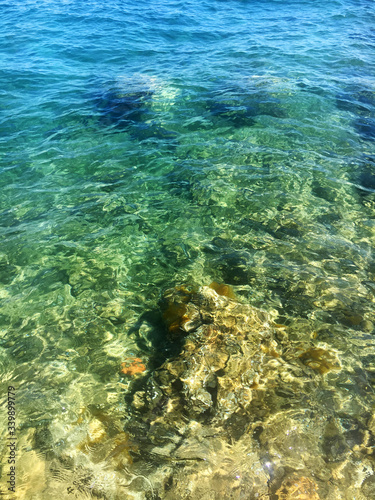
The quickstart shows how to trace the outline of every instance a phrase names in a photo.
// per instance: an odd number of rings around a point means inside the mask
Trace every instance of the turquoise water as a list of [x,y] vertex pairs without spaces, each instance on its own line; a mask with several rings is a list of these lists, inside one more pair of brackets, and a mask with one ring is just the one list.
[[[290,328],[290,343],[304,342],[336,352],[343,371],[327,374],[315,391],[330,391],[347,402],[339,411],[321,399],[317,411],[353,432],[343,452],[331,460],[337,465],[355,462],[363,473],[336,473],[338,484],[325,498],[374,498],[372,413],[374,407],[375,193],[375,7],[372,1],[194,1],[102,1],[0,1],[1,50],[0,131],[0,370],[4,395],[9,384],[17,388],[17,423],[19,430],[17,498],[47,498],[51,491],[68,498],[72,471],[86,463],[79,454],[88,429],[98,411],[110,416],[112,433],[100,439],[116,440],[132,411],[127,398],[132,389],[129,379],[118,374],[122,361],[140,358],[149,376],[169,356],[158,302],[166,289],[183,284],[199,287],[215,282],[230,284],[241,302],[266,310],[278,323]],[[44,464],[62,456],[71,458],[64,474],[53,474]],[[103,487],[102,498],[121,498]],[[97,475],[108,466],[94,459]],[[354,446],[367,448],[356,456]]]

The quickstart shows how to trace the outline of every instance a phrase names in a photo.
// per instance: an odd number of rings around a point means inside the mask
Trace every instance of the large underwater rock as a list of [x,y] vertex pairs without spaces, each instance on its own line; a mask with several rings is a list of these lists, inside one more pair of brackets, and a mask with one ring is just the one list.
[[357,178],[354,179],[358,190],[360,195],[364,196],[375,193],[375,158],[370,156],[365,156],[362,162],[358,164],[356,170]]
[[[174,466],[165,477],[160,476],[160,494],[162,498],[233,498],[228,496],[230,490],[241,491],[246,480],[246,493],[266,492],[269,475],[263,471],[247,428],[249,424],[247,417],[253,397],[253,391],[264,384],[264,357],[274,360],[278,358],[277,345],[273,338],[273,329],[269,315],[237,302],[229,286],[214,285],[193,291],[181,286],[167,291],[163,299],[163,315],[171,340],[181,343],[182,347],[178,356],[165,362],[148,380],[146,385],[134,393],[132,404],[135,416],[125,425],[128,432],[137,438],[143,459]],[[235,437],[239,440],[237,445],[241,462],[236,463],[236,456],[230,444]],[[189,477],[181,478],[178,472],[183,470]],[[158,483],[157,470],[152,481]],[[255,464],[257,473],[252,473],[250,469]]]
[[[48,472],[39,482],[45,481],[44,491],[56,493],[62,498],[96,497],[111,500],[129,499],[136,500],[234,500],[251,499],[274,500],[352,500],[368,500],[375,497],[374,461],[375,415],[373,408],[373,390],[358,362],[350,365],[339,349],[333,347],[339,329],[329,331],[330,343],[319,338],[322,332],[309,330],[312,324],[302,318],[288,326],[277,324],[270,313],[253,307],[236,296],[232,288],[225,284],[213,283],[199,288],[180,286],[165,291],[160,305],[169,346],[158,339],[160,362],[155,358],[151,364],[137,356],[120,365],[127,403],[122,406],[105,397],[107,386],[100,388],[102,392],[95,405],[87,404],[68,422],[40,426],[34,437],[36,450],[48,449]],[[357,336],[355,342],[369,349],[370,338]],[[97,394],[101,383],[90,388]],[[350,342],[351,335],[345,335],[345,345]],[[61,494],[63,483],[66,487],[65,497]]]
[[228,122],[236,128],[250,126],[255,124],[257,116],[266,115],[278,118],[282,118],[286,116],[280,98],[267,90],[266,88],[258,87],[249,87],[238,85],[227,85],[213,92],[207,102],[208,108],[213,116]]
[[339,109],[352,113],[354,116],[352,123],[353,127],[362,139],[371,141],[375,140],[375,93],[373,89],[358,85],[352,85],[347,88],[336,96],[336,104]]
[[173,139],[178,135],[173,132],[165,129],[159,121],[157,112],[154,106],[155,96],[161,94],[161,84],[157,83],[156,79],[143,74],[126,77],[122,77],[111,83],[102,83],[100,90],[96,91],[94,98],[94,105],[101,125],[107,129],[119,132],[129,132],[134,139],[141,140],[153,138],[164,140]]
[[[311,373],[317,376],[342,369],[336,353],[323,348],[317,349],[288,345],[288,357],[292,359],[291,363],[282,358],[287,338],[283,326],[275,324],[269,314],[237,300],[230,286],[214,283],[209,287],[205,286],[195,291],[182,286],[166,291],[162,303],[163,315],[171,341],[181,344],[180,354],[164,362],[147,381],[139,384],[133,394],[132,404],[133,414],[124,428],[138,442],[138,450],[134,456],[134,465],[148,463],[148,476],[159,496],[164,499],[205,499],[209,500],[251,498],[327,498],[318,496],[319,485],[328,481],[330,475],[322,456],[321,444],[316,436],[325,434],[326,419],[307,416],[305,407],[317,383],[311,379]],[[280,496],[273,496],[278,489]]]
[[107,82],[100,83],[100,89],[95,92],[94,99],[94,103],[96,108],[99,113],[99,120],[102,125],[121,129],[125,129],[129,126],[135,123],[144,122],[150,115],[151,111],[150,107],[152,97],[155,92],[155,84],[152,79],[143,75],[135,75],[131,77],[119,78],[111,83]]

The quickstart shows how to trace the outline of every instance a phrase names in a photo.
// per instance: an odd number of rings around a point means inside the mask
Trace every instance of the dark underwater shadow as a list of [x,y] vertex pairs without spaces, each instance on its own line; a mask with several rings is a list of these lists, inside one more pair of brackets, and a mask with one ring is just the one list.
[[371,156],[366,156],[360,164],[356,166],[353,177],[353,181],[355,184],[358,194],[362,197],[367,197],[375,192],[375,158]]
[[336,105],[338,109],[349,112],[355,115],[354,119],[352,121],[353,127],[362,139],[373,141],[375,140],[375,93],[373,90],[360,85],[351,85],[336,96]]
[[375,117],[362,117],[357,119],[356,119],[353,124],[355,129],[360,136],[365,140],[375,141]]
[[144,122],[152,116],[150,108],[150,102],[154,91],[148,90],[142,90],[125,92],[112,88],[98,93],[94,100],[94,105],[99,114],[99,123],[105,127],[115,128],[119,130],[125,130],[138,123]]
[[[351,124],[356,132],[363,141],[375,141],[375,92],[370,88],[365,85],[354,84],[345,88],[343,91],[336,95],[336,105],[338,109],[351,113],[353,117]],[[351,172],[351,180],[359,196],[363,203],[367,203],[368,199],[372,198],[373,193],[375,193],[375,158],[370,155],[363,155],[363,157],[353,165]]]
[[125,132],[129,134],[132,139],[139,140],[147,140],[151,139],[171,141],[177,138],[178,134],[172,131],[166,129],[160,124],[157,113],[152,109],[153,99],[157,89],[152,84],[152,80],[145,77],[130,77],[122,81],[113,83],[103,82],[96,83],[97,88],[91,93],[91,99],[98,125],[107,133],[118,133]]
[[217,89],[213,90],[207,99],[207,108],[212,116],[229,123],[236,128],[253,126],[256,122],[256,117],[262,115],[266,115],[278,118],[283,118],[287,115],[282,107],[281,99],[276,97],[265,88],[251,87],[247,88],[241,85],[231,85],[225,86],[223,85]]

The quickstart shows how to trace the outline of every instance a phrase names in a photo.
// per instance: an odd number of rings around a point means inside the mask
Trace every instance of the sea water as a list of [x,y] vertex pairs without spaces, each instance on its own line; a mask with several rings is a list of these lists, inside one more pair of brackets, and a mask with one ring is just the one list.
[[[312,436],[319,441],[332,486],[321,498],[374,499],[375,483],[373,453],[375,434],[374,416],[375,184],[375,4],[369,0],[284,1],[210,0],[81,1],[77,0],[1,0],[0,74],[0,370],[4,402],[8,386],[15,387],[17,439],[16,498],[45,499],[53,492],[64,498],[88,498],[95,494],[103,498],[130,498],[134,489],[139,498],[158,498],[157,488],[146,474],[141,486],[131,479],[118,491],[107,486],[132,466],[132,449],[142,464],[136,444],[123,445],[127,457],[115,472],[107,456],[96,448],[111,439],[116,450],[126,420],[133,416],[129,399],[134,378],[151,376],[167,357],[159,302],[165,290],[182,285],[200,287],[215,282],[231,286],[239,301],[264,310],[279,324],[290,328],[289,343],[302,342],[301,353],[317,349],[333,353],[342,370],[325,373],[311,363],[304,363],[322,398],[316,398],[314,411],[333,428],[332,437]],[[2,405],[0,424],[4,433],[1,492],[8,492],[7,413]],[[119,368],[128,360],[141,366],[142,375],[124,375]],[[260,468],[268,467],[267,444],[253,436],[263,458]],[[283,481],[281,474],[268,495],[275,495]],[[319,471],[304,470],[300,477],[314,478]],[[323,479],[314,479],[322,492]],[[328,394],[337,404],[327,403]]]

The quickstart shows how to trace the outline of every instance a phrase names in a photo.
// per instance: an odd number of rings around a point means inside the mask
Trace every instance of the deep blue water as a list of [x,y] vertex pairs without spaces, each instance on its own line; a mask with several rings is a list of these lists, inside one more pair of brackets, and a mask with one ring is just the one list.
[[[345,410],[355,419],[372,417],[373,400],[375,233],[375,4],[371,1],[249,1],[243,0],[110,2],[66,0],[0,2],[0,299],[0,374],[5,384],[18,386],[19,428],[31,433],[43,423],[52,436],[48,446],[56,451],[60,439],[67,446],[61,426],[75,423],[83,407],[108,404],[120,418],[129,411],[124,396],[130,387],[117,373],[123,359],[136,356],[155,368],[164,348],[159,321],[148,320],[139,329],[139,318],[158,315],[158,302],[165,289],[184,283],[200,287],[213,281],[232,285],[240,300],[271,312],[281,324],[301,324],[301,338],[312,339],[311,332],[322,332],[316,339],[340,352],[342,366],[357,367],[364,375],[350,381],[349,394],[359,394],[364,386],[372,388],[362,399],[364,406]],[[350,498],[372,498],[361,482]],[[40,455],[42,448],[35,439],[28,447]],[[360,481],[346,476],[344,490]],[[326,382],[334,392],[341,384],[334,380]],[[46,498],[46,490],[41,490],[36,498]]]

